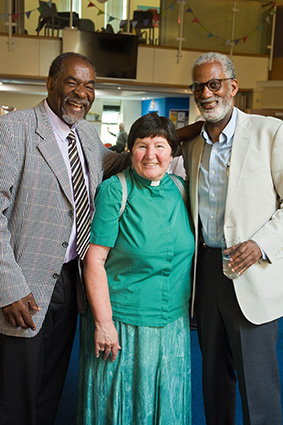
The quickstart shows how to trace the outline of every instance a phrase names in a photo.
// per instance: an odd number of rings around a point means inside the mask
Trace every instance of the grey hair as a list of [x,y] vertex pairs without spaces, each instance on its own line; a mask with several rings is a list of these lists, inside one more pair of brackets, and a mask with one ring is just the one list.
[[227,56],[217,52],[207,52],[198,57],[195,62],[192,69],[192,77],[194,80],[194,72],[196,68],[197,67],[208,63],[212,64],[213,63],[219,63],[222,67],[224,73],[227,78],[235,79],[236,77],[235,70],[234,66],[232,62]]

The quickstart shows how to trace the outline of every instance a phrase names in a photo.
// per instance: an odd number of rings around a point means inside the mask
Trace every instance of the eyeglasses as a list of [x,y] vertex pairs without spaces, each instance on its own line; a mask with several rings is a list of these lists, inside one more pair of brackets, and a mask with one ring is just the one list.
[[224,81],[232,79],[233,78],[226,78],[222,79],[212,79],[204,83],[195,82],[189,86],[189,87],[194,94],[201,94],[203,91],[205,86],[212,92],[216,92],[221,88],[221,84],[223,80]]

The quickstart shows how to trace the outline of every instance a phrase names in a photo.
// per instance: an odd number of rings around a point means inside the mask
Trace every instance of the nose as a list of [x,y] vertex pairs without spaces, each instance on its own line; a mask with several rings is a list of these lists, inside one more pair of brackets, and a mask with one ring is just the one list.
[[149,158],[153,158],[155,155],[155,147],[153,146],[148,146],[146,150],[146,157]]
[[201,94],[200,97],[204,98],[208,98],[212,96],[213,94],[213,92],[206,86],[208,85],[205,85]]
[[83,84],[82,86],[81,84],[75,87],[74,92],[78,97],[82,98],[82,99],[87,97],[87,93],[86,89]]

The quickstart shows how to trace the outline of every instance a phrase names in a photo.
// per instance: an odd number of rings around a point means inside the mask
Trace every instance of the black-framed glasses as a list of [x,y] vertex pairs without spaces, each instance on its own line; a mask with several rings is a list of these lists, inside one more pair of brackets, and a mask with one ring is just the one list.
[[201,94],[203,91],[205,86],[212,92],[217,92],[221,87],[221,85],[222,81],[231,80],[233,79],[229,77],[230,78],[216,79],[212,79],[204,83],[195,82],[189,86],[191,90],[194,94]]

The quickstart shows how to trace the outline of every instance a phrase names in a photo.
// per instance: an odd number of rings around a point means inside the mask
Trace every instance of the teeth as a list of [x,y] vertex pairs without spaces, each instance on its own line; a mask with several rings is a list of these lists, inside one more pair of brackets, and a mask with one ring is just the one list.
[[82,108],[83,106],[84,105],[77,104],[74,102],[70,101],[68,102],[76,107]]
[[204,103],[202,104],[203,108],[208,109],[206,108],[210,109],[210,108],[215,106],[216,104],[216,102],[212,102],[210,103]]

